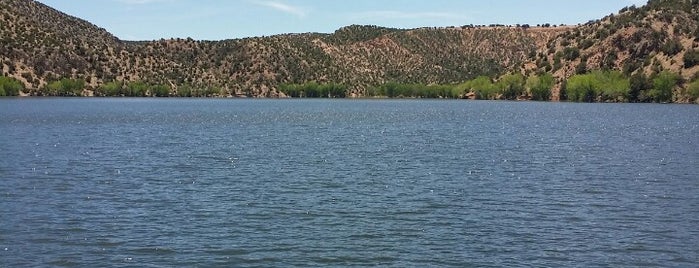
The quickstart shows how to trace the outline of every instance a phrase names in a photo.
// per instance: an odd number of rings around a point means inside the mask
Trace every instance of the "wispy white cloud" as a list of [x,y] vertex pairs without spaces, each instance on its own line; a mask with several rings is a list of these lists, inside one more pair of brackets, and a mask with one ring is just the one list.
[[254,4],[266,7],[289,14],[300,17],[304,17],[308,14],[308,10],[302,7],[296,6],[291,5],[277,1],[263,1],[259,0],[257,1],[253,1]]
[[356,13],[352,15],[353,18],[358,19],[464,19],[467,17],[460,14],[445,12],[409,12],[389,10],[382,11],[371,11]]
[[165,2],[172,1],[170,0],[115,0],[117,1],[125,4],[134,5],[150,4],[151,3]]

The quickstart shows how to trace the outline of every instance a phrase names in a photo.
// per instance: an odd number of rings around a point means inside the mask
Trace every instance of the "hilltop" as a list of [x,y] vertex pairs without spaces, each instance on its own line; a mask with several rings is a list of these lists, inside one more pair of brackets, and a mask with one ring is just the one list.
[[[355,25],[344,27],[330,34],[310,33],[281,35],[217,41],[198,41],[190,39],[166,39],[136,42],[119,40],[108,32],[86,21],[68,15],[32,0],[0,0],[0,59],[3,76],[13,77],[24,85],[24,95],[65,94],[54,83],[63,79],[81,80],[71,94],[78,95],[105,94],[110,88],[119,94],[130,84],[144,85],[139,91],[142,96],[147,91],[154,95],[156,90],[145,85],[160,85],[167,88],[164,95],[201,89],[202,95],[266,97],[284,96],[280,89],[283,85],[313,82],[342,84],[348,96],[364,96],[371,89],[388,83],[461,85],[478,77],[486,76],[496,81],[506,74],[539,75],[550,72],[556,80],[550,99],[558,100],[569,76],[595,70],[618,70],[628,76],[641,73],[649,79],[664,70],[679,74],[681,82],[689,82],[698,71],[699,10],[697,0],[652,0],[645,6],[624,8],[618,13],[577,26],[482,25],[441,28],[399,29]],[[684,102],[691,101],[683,83],[677,83],[675,101]],[[470,88],[461,88],[467,94]]]

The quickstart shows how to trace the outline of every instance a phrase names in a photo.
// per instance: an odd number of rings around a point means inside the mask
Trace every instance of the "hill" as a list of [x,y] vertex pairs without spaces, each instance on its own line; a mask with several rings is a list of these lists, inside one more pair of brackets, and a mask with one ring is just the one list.
[[[538,48],[536,57],[526,64],[525,71],[552,72],[558,79],[564,79],[576,74],[580,74],[595,70],[619,70],[626,76],[641,75],[650,78],[664,71],[668,71],[680,75],[679,83],[695,80],[699,69],[699,0],[652,0],[642,7],[633,6],[621,9],[618,15],[612,14],[601,19],[568,29],[550,40],[546,45]],[[683,102],[690,101],[683,86],[675,87],[677,97],[676,101]],[[554,98],[558,98],[559,92],[555,89]]]
[[[507,73],[519,73],[528,76],[550,73],[556,78],[551,97],[554,101],[566,95],[566,80],[572,76],[595,70],[618,70],[628,77],[643,74],[646,87],[638,90],[649,90],[653,78],[663,71],[670,71],[681,78],[674,89],[673,101],[682,102],[694,101],[688,86],[699,69],[697,0],[652,0],[645,6],[624,8],[618,13],[578,26],[541,27],[495,25],[440,28],[400,29],[353,25],[342,28],[331,34],[307,33],[217,41],[198,41],[190,39],[175,39],[135,42],[121,41],[103,29],[32,0],[0,0],[0,58],[3,76],[13,77],[24,85],[23,94],[40,95],[158,95],[152,85],[162,85],[166,91],[162,94],[268,97],[285,96],[280,90],[282,85],[313,82],[342,84],[349,96],[364,96],[372,89],[388,83],[460,86],[461,96],[477,96],[463,83],[485,75],[495,82]],[[81,80],[70,91],[62,90],[61,79]],[[525,98],[528,92],[516,92]]]

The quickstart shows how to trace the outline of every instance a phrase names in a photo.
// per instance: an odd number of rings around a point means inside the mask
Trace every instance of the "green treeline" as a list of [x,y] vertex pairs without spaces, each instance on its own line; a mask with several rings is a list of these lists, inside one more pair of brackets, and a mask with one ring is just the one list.
[[310,82],[305,84],[282,84],[280,87],[281,92],[290,97],[295,98],[303,97],[310,98],[342,98],[346,97],[348,87],[344,85],[340,84],[332,83],[324,84],[320,84],[316,82]]
[[[119,81],[112,81],[103,84],[92,90],[93,96],[110,97],[212,97],[219,96],[223,90],[217,87],[199,88],[195,88],[189,85],[181,85],[175,89],[168,85],[147,83],[142,81],[135,81],[126,83]],[[28,94],[36,96],[85,96],[90,92],[85,90],[89,87],[83,79],[69,79],[65,78],[46,84],[43,88],[31,90]],[[0,77],[0,97],[3,93],[2,89],[6,88],[5,81],[12,78]],[[10,96],[17,95],[18,89],[13,91],[4,90],[4,94]],[[15,80],[17,84],[21,86],[22,84]],[[11,87],[16,89],[16,86]]]
[[[480,76],[459,84],[426,85],[391,82],[368,88],[361,92],[354,91],[360,96],[367,97],[402,98],[465,98],[487,100],[529,100],[546,101],[552,99],[552,91],[557,83],[560,87],[560,99],[575,102],[690,102],[695,103],[699,102],[699,73],[687,81],[677,74],[666,70],[648,76],[639,72],[628,76],[619,71],[605,70],[574,75],[563,81],[558,81],[549,73],[527,76],[518,73],[504,75],[496,79],[486,76]],[[145,97],[220,97],[223,91],[218,87],[196,88],[185,84],[174,88],[168,85],[149,83],[141,81],[124,82],[118,81],[107,82],[93,89],[82,79],[70,79],[66,78],[50,82],[39,89],[25,90],[24,85],[21,81],[11,77],[0,76],[0,96],[18,96],[22,92],[36,96],[79,96],[92,95],[96,96]],[[308,82],[304,84],[281,84],[280,89],[286,96],[294,98],[346,98],[351,88],[345,84]]]
[[60,80],[49,83],[40,91],[40,95],[57,96],[82,96],[86,84],[84,80],[80,79],[69,79],[65,78]]
[[135,81],[126,83],[118,81],[112,81],[99,86],[95,91],[95,96],[116,97],[211,97],[220,96],[222,92],[221,88],[214,87],[200,88],[196,88],[186,84],[173,89],[171,86],[162,84],[153,84],[140,81]]
[[390,82],[377,87],[368,89],[366,95],[370,97],[406,98],[457,98],[459,95],[459,91],[455,85],[433,85],[411,84],[405,84]]
[[[369,88],[364,92],[363,96],[368,97],[403,98],[470,98],[490,100],[501,99],[515,100],[521,98],[539,100],[549,100],[551,96],[551,91],[555,83],[553,76],[549,74],[527,77],[520,74],[510,74],[501,77],[497,82],[486,76],[481,76],[460,84],[447,84],[437,85],[411,84],[392,82]],[[315,82],[310,82],[305,84],[285,84],[280,87],[281,91],[290,97],[327,98],[339,98],[346,97],[347,86],[333,83],[329,84],[319,84]]]
[[682,84],[682,78],[677,74],[667,71],[663,71],[657,74],[654,74],[649,77],[640,73],[635,74],[629,77],[625,77],[621,72],[615,71],[595,71],[587,74],[575,75],[571,77],[566,81],[562,94],[566,96],[569,101],[588,102],[673,102],[676,88],[680,90],[680,95],[686,95],[690,100],[690,102],[696,102],[699,92],[695,85],[699,85],[699,78],[695,77],[691,83],[688,83],[686,89],[678,88]]
[[569,78],[566,83],[565,94],[570,101],[583,102],[608,101],[623,102],[628,101],[630,86],[629,79],[624,77],[621,72],[615,71],[595,71],[585,74],[575,75]]
[[[683,81],[680,75],[667,71],[647,76],[641,73],[637,73],[629,77],[618,71],[605,70],[574,75],[561,82],[560,94],[561,100],[576,102],[672,102],[684,98],[690,102],[699,102],[699,74],[695,76],[690,82]],[[410,84],[391,82],[369,88],[361,95],[365,97],[404,98],[467,98],[485,100],[526,100],[547,101],[551,99],[554,86],[559,82],[549,73],[544,73],[540,75],[525,76],[521,74],[506,74],[495,80],[487,76],[480,76],[460,84],[436,85]],[[346,97],[348,87],[340,84],[319,84],[314,82],[303,84],[286,84],[281,86],[281,91],[290,97],[325,98],[339,98]]]
[[95,90],[95,96],[113,96],[136,97],[144,97],[148,96],[159,97],[170,97],[171,89],[168,85],[151,84],[141,81],[137,81],[126,83],[118,81],[111,81],[102,85]]

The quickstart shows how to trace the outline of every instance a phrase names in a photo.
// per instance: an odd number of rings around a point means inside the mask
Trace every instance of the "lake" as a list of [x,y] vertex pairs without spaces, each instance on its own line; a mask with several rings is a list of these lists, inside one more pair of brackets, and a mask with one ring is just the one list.
[[651,267],[699,267],[699,105],[542,103],[441,100],[303,100],[84,98],[0,98],[0,266],[163,267],[193,266],[212,267],[346,266],[549,267],[572,266]]

